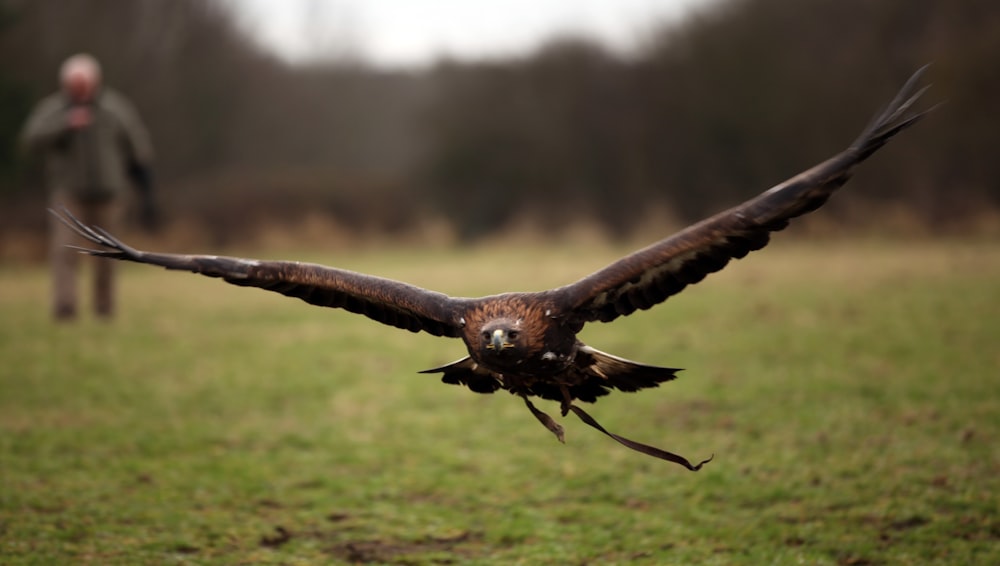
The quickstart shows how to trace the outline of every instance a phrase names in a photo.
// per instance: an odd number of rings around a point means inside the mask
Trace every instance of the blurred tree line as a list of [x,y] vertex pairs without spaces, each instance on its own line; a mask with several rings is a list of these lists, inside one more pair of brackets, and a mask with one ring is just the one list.
[[650,210],[666,211],[681,223],[695,220],[763,190],[844,147],[915,69],[930,61],[931,99],[948,101],[933,117],[878,157],[833,205],[833,217],[868,222],[887,208],[903,208],[932,227],[951,229],[1000,204],[1000,161],[993,155],[1000,139],[1000,7],[991,0],[719,0],[682,21],[659,25],[633,54],[619,55],[586,38],[558,37],[527,57],[475,62],[445,59],[427,70],[387,71],[345,58],[292,66],[263,50],[242,28],[230,3],[207,0],[0,0],[0,237],[13,232],[42,233],[44,197],[35,171],[17,154],[16,137],[33,103],[56,88],[57,66],[69,54],[86,50],[102,61],[107,83],[131,97],[150,127],[158,151],[157,180],[168,212],[220,242],[251,236],[263,222],[299,223],[304,215],[320,213],[351,230],[405,234],[426,217],[446,219],[463,239],[485,236],[526,218],[555,231],[586,217],[616,235],[627,235]]

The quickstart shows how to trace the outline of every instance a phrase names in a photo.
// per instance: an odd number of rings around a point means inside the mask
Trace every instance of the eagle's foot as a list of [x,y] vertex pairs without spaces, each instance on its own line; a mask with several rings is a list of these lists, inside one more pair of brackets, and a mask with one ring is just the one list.
[[526,405],[535,417],[550,431],[555,435],[560,442],[565,443],[563,427],[557,423],[547,414],[537,409],[530,401],[527,397],[523,397]]

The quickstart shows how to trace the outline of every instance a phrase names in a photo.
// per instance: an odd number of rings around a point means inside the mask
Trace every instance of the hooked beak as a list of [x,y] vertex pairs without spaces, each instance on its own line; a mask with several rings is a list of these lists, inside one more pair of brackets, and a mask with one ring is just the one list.
[[491,345],[494,350],[498,352],[509,345],[506,339],[506,332],[501,329],[495,329],[492,335]]

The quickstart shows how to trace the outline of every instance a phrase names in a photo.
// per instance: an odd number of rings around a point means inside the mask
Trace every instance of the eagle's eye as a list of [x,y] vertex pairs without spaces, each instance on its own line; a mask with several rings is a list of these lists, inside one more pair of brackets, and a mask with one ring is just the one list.
[[511,340],[515,340],[517,339],[519,334],[518,331],[512,330],[507,332],[507,337]]
[[488,341],[491,339],[491,335],[489,332],[485,331],[483,331],[482,334],[483,339],[487,341]]

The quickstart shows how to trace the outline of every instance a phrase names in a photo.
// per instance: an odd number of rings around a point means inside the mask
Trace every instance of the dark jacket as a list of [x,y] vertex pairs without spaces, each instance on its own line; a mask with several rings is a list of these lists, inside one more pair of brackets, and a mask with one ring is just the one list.
[[65,193],[85,202],[100,202],[114,199],[126,191],[136,170],[149,170],[152,164],[153,150],[148,133],[135,109],[125,97],[105,87],[91,104],[93,122],[86,127],[74,130],[69,127],[66,116],[71,107],[69,99],[63,93],[56,93],[39,102],[30,115],[21,135],[22,147],[42,160],[49,191]]

